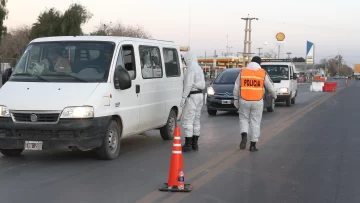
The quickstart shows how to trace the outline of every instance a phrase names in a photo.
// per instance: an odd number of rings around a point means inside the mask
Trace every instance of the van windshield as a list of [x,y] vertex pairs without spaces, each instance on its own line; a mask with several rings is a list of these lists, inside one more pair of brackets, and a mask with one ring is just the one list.
[[17,64],[9,81],[36,82],[106,82],[107,80],[115,46],[115,44],[111,42],[83,41],[62,41],[60,42],[45,42],[31,43],[27,48]]
[[288,65],[261,65],[262,68],[267,71],[267,72],[272,80],[289,80],[289,69]]

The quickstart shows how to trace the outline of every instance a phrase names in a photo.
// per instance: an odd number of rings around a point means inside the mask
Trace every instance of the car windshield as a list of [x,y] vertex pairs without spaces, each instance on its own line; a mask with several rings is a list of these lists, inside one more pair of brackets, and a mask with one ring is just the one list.
[[115,44],[111,42],[81,41],[62,41],[60,42],[51,42],[31,43],[27,48],[17,64],[9,81],[36,82],[107,82],[111,61],[113,55]]
[[223,71],[215,80],[213,83],[216,84],[235,84],[235,82],[239,74],[239,72],[235,71]]
[[276,79],[280,79],[287,80],[289,79],[289,67],[286,65],[261,65],[262,68],[267,71],[267,72],[272,80]]

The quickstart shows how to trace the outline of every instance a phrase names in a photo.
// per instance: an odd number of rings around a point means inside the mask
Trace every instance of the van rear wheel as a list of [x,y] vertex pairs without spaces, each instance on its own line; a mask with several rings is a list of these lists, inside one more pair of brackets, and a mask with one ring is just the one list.
[[160,133],[163,140],[173,140],[174,136],[175,126],[176,128],[177,122],[177,115],[174,109],[171,109],[166,125],[161,128],[160,129]]
[[117,122],[113,120],[111,120],[107,128],[107,131],[105,137],[104,135],[102,146],[96,150],[96,152],[99,158],[105,160],[112,160],[118,157],[120,150],[121,130],[121,128]]

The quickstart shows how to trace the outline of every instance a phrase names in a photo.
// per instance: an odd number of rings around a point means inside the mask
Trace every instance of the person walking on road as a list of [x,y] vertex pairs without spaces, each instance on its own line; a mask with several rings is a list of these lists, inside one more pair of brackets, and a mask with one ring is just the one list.
[[246,148],[247,138],[248,133],[251,137],[251,142],[249,150],[252,152],[259,151],[256,147],[256,143],[258,142],[260,134],[260,126],[262,118],[263,110],[263,102],[264,88],[266,88],[271,94],[274,99],[276,99],[276,91],[272,83],[270,78],[264,69],[261,68],[261,57],[255,56],[245,69],[244,67],[240,72],[238,76],[233,90],[234,100],[234,104],[239,111],[239,117],[240,131],[242,138],[240,145],[240,149],[244,150]]
[[204,74],[202,68],[198,65],[198,61],[197,57],[195,53],[189,51],[184,57],[187,68],[185,72],[184,81],[184,88],[181,102],[180,107],[186,106],[183,109],[183,115],[182,122],[184,130],[185,136],[185,143],[182,148],[183,152],[187,152],[193,150],[198,150],[198,141],[200,134],[200,123],[201,109],[203,105],[203,89],[205,89],[205,83]]

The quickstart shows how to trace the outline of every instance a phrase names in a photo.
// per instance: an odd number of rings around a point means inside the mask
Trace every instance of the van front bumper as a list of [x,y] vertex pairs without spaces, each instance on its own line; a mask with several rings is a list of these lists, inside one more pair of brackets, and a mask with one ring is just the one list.
[[277,95],[277,98],[275,102],[280,102],[288,100],[290,97],[291,99],[291,95],[289,94],[285,95],[287,94],[283,94],[281,95]]
[[100,117],[88,119],[60,119],[57,124],[24,124],[14,123],[11,118],[0,118],[0,148],[5,149],[24,149],[25,141],[42,141],[43,143],[42,150],[63,150],[72,148],[76,148],[82,150],[90,150],[101,146],[107,129],[107,126],[112,116],[108,117]]

